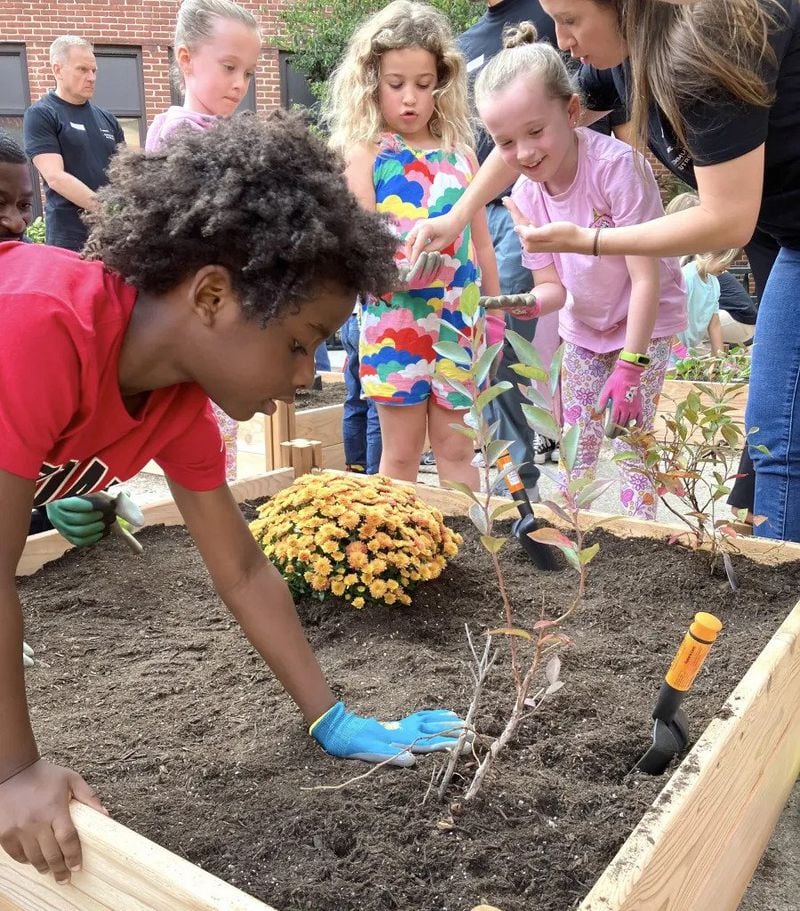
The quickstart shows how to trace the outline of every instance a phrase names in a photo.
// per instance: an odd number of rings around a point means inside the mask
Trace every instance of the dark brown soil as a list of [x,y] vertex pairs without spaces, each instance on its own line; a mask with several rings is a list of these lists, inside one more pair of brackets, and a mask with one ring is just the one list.
[[342,404],[347,396],[344,381],[335,383],[323,383],[322,388],[317,390],[313,389],[301,389],[297,391],[295,398],[295,407],[298,411],[332,405]]
[[[800,594],[800,563],[772,570],[738,559],[741,589],[736,596],[692,554],[648,540],[622,541],[600,532],[601,553],[593,562],[585,605],[567,629],[575,644],[563,655],[563,687],[528,724],[504,757],[477,802],[452,819],[449,805],[424,797],[438,758],[424,758],[411,770],[384,769],[344,791],[305,791],[305,787],[341,782],[368,767],[329,758],[309,738],[293,706],[211,591],[199,557],[183,529],[150,529],[141,534],[146,553],[134,559],[113,539],[85,552],[74,551],[21,584],[27,623],[26,637],[36,650],[37,665],[28,675],[32,716],[43,753],[84,773],[115,818],[283,911],[466,911],[483,900],[507,911],[568,911],[586,892],[665,782],[629,771],[650,740],[649,714],[662,676],[696,609],[715,610],[726,625],[685,705],[697,737]],[[477,633],[502,621],[487,558],[462,520],[451,523],[469,535],[460,555],[440,579],[417,590],[413,608],[356,612],[341,603],[302,602],[297,607],[334,689],[359,711],[389,719],[425,706],[466,710],[471,691],[464,623]],[[573,574],[538,575],[513,543],[504,552],[508,583],[522,626],[564,603],[574,583]],[[479,722],[481,731],[497,734],[509,702],[509,675],[504,664],[490,680]]]

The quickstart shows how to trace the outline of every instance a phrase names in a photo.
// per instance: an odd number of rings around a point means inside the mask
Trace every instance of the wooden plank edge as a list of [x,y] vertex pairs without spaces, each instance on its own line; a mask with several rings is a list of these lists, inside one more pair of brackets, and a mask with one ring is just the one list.
[[71,885],[58,885],[51,876],[41,876],[32,866],[18,864],[0,850],[0,907],[7,911],[147,911],[274,911],[276,910],[122,825],[82,804],[72,801],[71,814],[82,843],[83,869],[73,875]]
[[324,445],[333,445],[343,443],[342,406],[335,405],[296,413],[295,438],[300,439],[312,438],[319,441]]
[[732,911],[737,908],[800,772],[800,607],[798,603],[734,690],[724,706],[728,716],[714,719],[578,909],[582,911],[652,911],[668,908],[672,911]]
[[[47,563],[58,558],[73,548],[71,544],[57,532],[53,530],[28,537],[17,567],[16,576],[31,575]],[[229,485],[234,498],[240,503],[247,499],[253,499],[273,494],[292,482],[294,473],[289,469],[276,469],[274,471],[237,481]],[[172,497],[142,507],[146,525],[162,524],[167,525],[183,524],[182,517]]]
[[336,403],[309,408],[299,409],[295,411],[295,415],[296,419],[301,416],[305,417],[313,415],[330,415],[343,411],[344,402],[340,403]]
[[323,385],[328,384],[335,384],[344,383],[344,372],[340,370],[333,370],[329,371],[322,371],[317,374],[321,377]]

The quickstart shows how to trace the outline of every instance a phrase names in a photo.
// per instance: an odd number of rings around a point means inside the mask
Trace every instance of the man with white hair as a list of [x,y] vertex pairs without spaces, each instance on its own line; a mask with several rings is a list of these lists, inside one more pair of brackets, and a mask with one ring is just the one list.
[[96,190],[105,183],[108,163],[118,144],[124,143],[124,134],[115,116],[93,104],[91,100],[95,89],[97,68],[92,46],[86,39],[64,35],[55,39],[50,48],[50,61],[57,87],[28,108],[24,116],[24,132],[25,150],[46,183],[46,243],[77,251],[81,250],[87,238],[87,230],[80,217],[81,211],[93,209],[96,199]]

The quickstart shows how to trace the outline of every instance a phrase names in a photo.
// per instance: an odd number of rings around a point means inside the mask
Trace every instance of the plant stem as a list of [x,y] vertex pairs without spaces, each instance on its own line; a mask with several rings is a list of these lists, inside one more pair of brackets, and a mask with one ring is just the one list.
[[[513,628],[515,624],[513,612],[504,582],[504,577],[497,553],[493,553],[492,556],[495,574],[497,579],[503,605],[506,621],[508,628]],[[509,635],[512,670],[512,674],[515,688],[518,692],[521,684],[518,663],[518,653],[516,639],[514,635]]]

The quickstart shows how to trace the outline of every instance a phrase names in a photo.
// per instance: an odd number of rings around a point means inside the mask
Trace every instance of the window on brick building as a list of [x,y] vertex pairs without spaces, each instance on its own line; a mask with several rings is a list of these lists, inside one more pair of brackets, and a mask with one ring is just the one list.
[[[174,58],[173,48],[169,47],[168,55],[170,74],[170,99],[172,105],[180,106],[183,105],[184,96],[179,86],[178,73]],[[256,112],[256,79],[254,76],[250,81],[247,93],[237,108],[237,113],[245,111]]]
[[292,53],[280,50],[279,56],[280,90],[281,106],[290,110],[298,106],[316,110],[318,103],[316,97],[311,93],[306,76],[291,66]]
[[[24,44],[0,43],[0,126],[9,133],[23,146],[22,126],[24,113],[30,102],[30,92],[27,71],[27,62]],[[31,171],[34,188],[34,212],[36,216],[42,214],[38,174],[31,165]]]
[[93,100],[97,105],[113,113],[117,118],[124,132],[127,145],[138,148],[144,144],[146,130],[141,48],[124,46],[117,47],[95,46],[94,51],[98,66],[97,82]]

